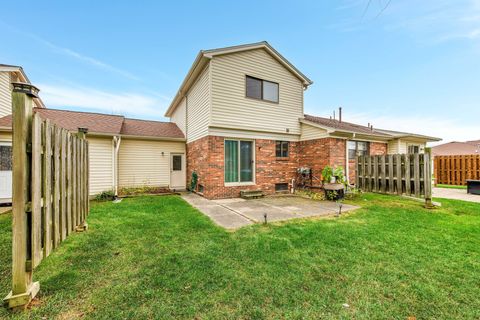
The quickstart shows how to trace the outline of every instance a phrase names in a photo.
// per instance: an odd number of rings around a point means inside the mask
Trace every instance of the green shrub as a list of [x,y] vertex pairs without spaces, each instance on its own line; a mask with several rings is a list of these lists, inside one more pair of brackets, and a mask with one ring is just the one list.
[[100,201],[110,201],[114,199],[115,195],[113,191],[114,190],[108,190],[100,193],[95,196],[95,200]]

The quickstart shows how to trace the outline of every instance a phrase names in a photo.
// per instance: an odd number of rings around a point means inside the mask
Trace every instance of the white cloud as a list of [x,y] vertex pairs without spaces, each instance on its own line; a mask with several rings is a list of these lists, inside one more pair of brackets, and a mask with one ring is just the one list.
[[34,40],[40,43],[54,51],[54,52],[68,56],[98,68],[124,77],[129,79],[138,81],[140,78],[124,70],[118,68],[94,58],[87,55],[82,54],[71,49],[60,46],[53,43],[35,34],[29,32],[25,32],[18,29],[1,21],[0,21],[3,25],[17,33],[21,34]]
[[406,31],[423,42],[434,44],[442,42],[455,40],[478,41],[480,37],[480,0],[460,0],[456,1],[446,0],[429,0],[423,1],[409,0],[399,1],[381,0],[377,1],[365,0],[359,5],[357,1],[347,0],[340,7],[345,11],[349,11],[340,23],[331,26],[341,31],[357,30],[363,27],[377,28],[379,23],[383,24],[384,28],[389,31]]
[[92,88],[77,86],[63,86],[44,84],[39,84],[41,98],[48,107],[61,108],[76,108],[87,109],[90,111],[94,111],[112,114],[120,114],[150,119],[162,117],[168,103],[167,97],[161,98],[151,95],[144,95],[133,93],[123,93],[102,91]]
[[371,123],[376,128],[414,133],[441,138],[444,140],[431,145],[440,144],[452,141],[463,141],[480,139],[480,134],[477,126],[463,123],[459,120],[451,118],[447,119],[434,116],[422,117],[403,116],[375,115],[363,113],[357,114],[349,114],[344,117],[344,121],[365,125]]

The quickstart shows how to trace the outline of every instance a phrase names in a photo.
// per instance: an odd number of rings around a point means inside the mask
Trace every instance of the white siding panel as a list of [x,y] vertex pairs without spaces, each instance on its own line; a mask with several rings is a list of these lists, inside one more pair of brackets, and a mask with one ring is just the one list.
[[398,154],[396,153],[404,154],[408,152],[408,146],[411,145],[416,145],[420,146],[420,153],[424,153],[424,150],[426,146],[426,143],[422,141],[409,140],[401,139],[395,139],[397,140],[390,141],[388,144],[388,154]]
[[[262,48],[243,52],[213,57],[211,64],[212,90],[212,126],[283,133],[288,129],[290,134],[301,134],[299,119],[303,117],[303,85],[301,81]],[[262,79],[279,83],[279,104],[246,98],[245,87],[246,75],[248,75]]]
[[185,142],[176,142],[145,140],[122,139],[119,151],[119,187],[128,187],[155,186],[168,187],[170,184],[170,154],[176,152],[181,153],[185,153]]
[[12,105],[11,96],[11,88],[10,73],[8,72],[0,72],[0,117],[2,117],[11,114],[11,103]]
[[264,132],[254,131],[238,130],[225,128],[209,128],[209,135],[215,136],[230,137],[234,138],[255,139],[277,140],[286,141],[299,141],[299,135],[291,135],[285,134]]
[[310,140],[324,138],[330,136],[327,132],[327,130],[309,125],[307,124],[301,123],[301,135],[300,140],[304,141],[305,140]]
[[177,107],[172,115],[170,120],[177,125],[184,134],[186,137],[186,98],[183,98],[182,100]]
[[196,83],[192,86],[187,95],[187,125],[188,131],[187,142],[191,142],[207,135],[208,133],[208,128],[210,120],[210,67],[207,65],[198,78]]
[[104,191],[113,190],[113,172],[114,168],[113,161],[113,153],[112,138],[98,138],[88,137],[89,146],[90,178],[90,195],[94,195]]

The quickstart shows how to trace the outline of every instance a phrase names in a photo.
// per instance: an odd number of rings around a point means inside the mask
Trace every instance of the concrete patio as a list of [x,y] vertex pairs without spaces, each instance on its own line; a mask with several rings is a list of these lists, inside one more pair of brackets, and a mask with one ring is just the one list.
[[468,194],[466,189],[441,188],[434,187],[432,191],[432,196],[435,198],[443,198],[456,200],[460,200],[480,203],[480,195]]
[[[251,200],[247,200],[239,198],[216,200],[209,200],[195,194],[189,193],[184,193],[182,198],[195,207],[217,224],[227,229],[235,229],[255,223],[263,223],[265,213],[267,216],[267,221],[272,222],[281,221],[299,218],[318,217],[332,216],[338,213],[339,208],[338,204],[334,202],[313,200],[291,195],[268,197]],[[342,204],[342,213],[357,209],[358,207],[350,205]]]

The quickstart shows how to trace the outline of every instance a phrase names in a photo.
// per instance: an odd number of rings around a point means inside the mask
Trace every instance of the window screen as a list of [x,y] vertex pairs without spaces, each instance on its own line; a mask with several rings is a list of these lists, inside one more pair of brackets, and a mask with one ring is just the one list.
[[263,81],[263,99],[266,100],[274,102],[278,102],[278,87],[279,87],[277,83],[267,81]]
[[12,169],[12,146],[8,146],[2,145],[0,147],[0,171],[11,171]]

